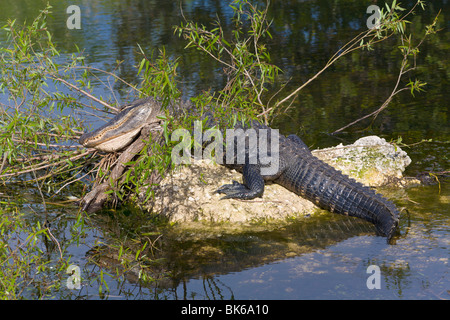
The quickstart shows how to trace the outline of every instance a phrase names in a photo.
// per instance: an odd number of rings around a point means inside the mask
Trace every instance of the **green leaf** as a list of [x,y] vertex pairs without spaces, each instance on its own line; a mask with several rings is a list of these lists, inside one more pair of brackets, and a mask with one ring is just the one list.
[[144,67],[146,60],[144,57],[141,61],[138,71],[138,75],[141,74],[142,68]]

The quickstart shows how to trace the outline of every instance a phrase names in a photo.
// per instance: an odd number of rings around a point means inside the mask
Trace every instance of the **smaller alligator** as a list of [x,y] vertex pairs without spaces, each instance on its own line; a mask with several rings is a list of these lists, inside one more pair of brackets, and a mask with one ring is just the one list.
[[160,104],[153,99],[143,98],[126,105],[121,106],[120,112],[107,123],[93,131],[84,134],[79,138],[79,143],[85,147],[90,148],[94,148],[101,151],[108,152],[114,152],[119,151],[129,145],[140,132],[143,126],[147,124],[159,122],[157,116],[160,115],[161,108]]
[[[252,199],[263,196],[265,181],[272,181],[301,196],[313,202],[321,208],[332,212],[361,218],[374,224],[378,234],[387,237],[389,242],[398,227],[399,215],[395,205],[370,188],[350,178],[314,156],[304,142],[296,134],[286,137],[279,135],[278,171],[274,173],[268,174],[262,174],[263,165],[259,161],[259,154],[257,163],[251,164],[247,157],[245,163],[240,165],[228,162],[227,166],[234,168],[243,173],[243,184],[236,182],[222,186],[216,192],[225,194],[224,198],[243,199]],[[108,123],[92,132],[84,135],[80,138],[80,143],[87,147],[91,147],[110,152],[124,148],[130,141],[131,132],[136,135],[145,123],[159,123],[160,121],[157,116],[161,111],[160,104],[151,99],[137,100],[122,111]],[[238,122],[234,129],[255,129],[258,136],[262,130],[270,137],[271,128],[253,120],[248,122],[243,126]],[[212,127],[217,123],[207,113],[206,118],[207,126]],[[107,142],[105,149],[105,142],[113,140],[120,143],[111,144]],[[121,135],[126,136],[128,139],[119,139]],[[248,149],[244,150],[248,157]]]

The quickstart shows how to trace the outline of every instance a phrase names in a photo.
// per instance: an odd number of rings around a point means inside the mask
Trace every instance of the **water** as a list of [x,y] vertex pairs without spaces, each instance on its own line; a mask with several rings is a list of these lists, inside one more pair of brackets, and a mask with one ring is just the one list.
[[[403,210],[400,227],[401,235],[394,245],[387,245],[385,239],[373,235],[373,228],[369,224],[330,214],[307,218],[271,231],[232,235],[223,233],[215,237],[202,238],[195,234],[181,234],[172,229],[156,225],[134,210],[105,211],[93,217],[86,236],[79,246],[72,245],[67,249],[73,263],[80,266],[83,279],[81,290],[63,290],[55,293],[57,299],[76,299],[299,299],[448,299],[450,287],[449,264],[449,201],[448,182],[444,180],[438,185],[414,187],[404,190],[389,190],[388,196]],[[430,142],[405,149],[413,161],[405,174],[413,175],[423,171],[444,171],[449,169],[448,77],[450,69],[447,56],[449,39],[449,7],[447,1],[431,1],[428,13],[414,17],[414,26],[423,29],[441,7],[441,32],[421,48],[416,76],[428,83],[426,92],[413,97],[405,93],[395,98],[373,123],[365,121],[334,137],[328,134],[379,107],[390,93],[397,77],[399,57],[391,42],[369,53],[358,51],[343,59],[302,91],[290,110],[276,118],[275,124],[284,134],[297,133],[313,148],[352,142],[363,135],[376,134],[390,140],[402,136],[404,143],[414,143],[424,139],[434,139]],[[189,97],[203,90],[218,90],[226,83],[219,65],[195,51],[184,51],[185,42],[174,35],[172,27],[182,21],[178,2],[158,1],[110,1],[81,4],[82,30],[69,30],[65,27],[67,1],[55,1],[49,27],[59,48],[68,54],[75,52],[74,43],[84,49],[92,66],[112,71],[116,60],[124,60],[118,75],[131,83],[138,83],[135,67],[141,58],[137,53],[137,43],[148,53],[164,46],[171,57],[181,57],[180,74],[184,96]],[[273,38],[268,44],[274,63],[283,70],[283,79],[291,79],[286,92],[290,92],[317,72],[341,45],[364,28],[366,3],[358,1],[285,1],[272,4],[269,13],[273,23]],[[103,243],[116,244],[125,239],[140,239],[139,234],[156,230],[162,232],[162,237],[148,236],[162,248],[154,254],[162,262],[145,267],[154,278],[165,276],[164,280],[142,284],[136,283],[136,272],[132,269],[119,279],[104,274],[110,292],[99,294],[101,271],[112,273],[111,262],[104,253],[97,265],[88,262],[89,253]],[[183,1],[183,15],[207,25],[217,18],[228,28],[232,12],[225,1]],[[62,242],[69,237],[77,211],[75,206],[62,208],[48,204],[49,213],[57,238]],[[0,18],[2,24],[7,18],[32,19],[46,2],[4,1]],[[37,191],[31,190],[22,195],[33,209],[28,213],[34,222],[45,220]],[[372,265],[380,267],[380,289],[369,289],[366,282],[371,275],[367,270]],[[118,101],[127,101],[127,94],[119,83],[113,88]],[[9,186],[4,193],[19,197],[20,190]],[[107,95],[110,90],[99,88],[95,94]],[[414,1],[406,1],[403,5],[409,7]],[[49,254],[57,256],[54,247]]]

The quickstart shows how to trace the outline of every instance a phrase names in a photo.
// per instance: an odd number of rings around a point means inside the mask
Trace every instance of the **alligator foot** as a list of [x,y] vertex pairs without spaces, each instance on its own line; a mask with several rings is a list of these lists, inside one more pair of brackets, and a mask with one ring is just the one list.
[[236,181],[231,181],[234,183],[230,184],[225,184],[215,191],[215,193],[225,194],[225,196],[221,198],[221,200],[226,199],[231,199],[250,200],[262,196],[262,192],[259,190],[252,190],[248,188],[243,184],[240,183]]
[[216,192],[217,193],[227,194],[223,197],[220,199],[233,199],[250,200],[263,195],[264,191],[264,180],[260,173],[260,169],[257,165],[251,164],[245,164],[243,167],[243,184],[242,184],[234,180],[232,184],[227,184],[219,188]]
[[233,180],[231,184],[226,184],[222,186],[213,193],[225,194],[226,196],[222,197],[221,200],[224,199],[234,198],[234,196],[238,196],[240,194],[247,194],[250,190],[244,185],[238,182]]

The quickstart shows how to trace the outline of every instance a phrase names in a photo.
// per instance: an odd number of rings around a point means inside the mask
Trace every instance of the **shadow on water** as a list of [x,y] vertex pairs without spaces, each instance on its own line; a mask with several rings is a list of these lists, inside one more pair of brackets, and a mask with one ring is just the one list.
[[[288,299],[344,299],[349,298],[378,299],[448,299],[449,282],[448,255],[449,240],[448,181],[443,180],[440,185],[421,186],[395,190],[388,195],[400,208],[404,207],[409,212],[401,214],[400,233],[394,245],[388,245],[385,238],[375,236],[375,228],[365,221],[321,211],[314,215],[287,222],[280,225],[256,225],[243,232],[234,232],[226,224],[210,230],[199,228],[181,228],[176,225],[171,226],[155,217],[134,208],[125,207],[118,210],[105,210],[89,218],[86,232],[76,246],[73,242],[73,228],[77,206],[58,206],[47,203],[47,214],[43,210],[38,192],[22,192],[19,185],[13,196],[10,188],[2,192],[25,204],[22,209],[33,223],[49,221],[54,236],[71,257],[71,262],[81,267],[83,280],[81,290],[63,290],[55,295],[59,298],[70,299]],[[367,290],[367,268],[371,265],[379,266],[382,277],[380,290]],[[58,248],[53,242],[46,240],[42,249],[49,260],[59,255]],[[106,281],[109,291],[100,295],[98,290]],[[147,247],[137,254],[146,242]],[[49,274],[57,279],[60,275]]]
[[[315,215],[298,219],[266,231],[227,232],[225,227],[208,231],[173,227],[160,229],[155,227],[153,218],[142,216],[138,210],[125,209],[111,215],[104,213],[95,220],[101,230],[108,230],[108,235],[104,240],[128,237],[129,242],[137,241],[140,235],[156,230],[161,243],[156,241],[151,259],[144,268],[129,268],[127,276],[128,285],[137,284],[147,298],[191,299],[349,299],[353,298],[368,299],[390,299],[409,298],[448,299],[448,245],[449,215],[443,205],[449,201],[448,183],[442,181],[440,195],[436,185],[416,187],[397,191],[394,195],[397,205],[406,209],[401,215],[400,234],[393,245],[388,245],[385,238],[375,236],[375,228],[370,224],[359,219],[337,215],[322,211]],[[369,290],[366,285],[369,265],[379,266],[382,276],[380,290]],[[117,266],[117,252],[109,251],[97,251],[96,262],[103,260],[103,266],[112,269]],[[145,271],[153,281],[144,283],[138,279]]]
[[[207,278],[220,274],[233,273],[323,249],[352,237],[374,235],[375,229],[371,224],[356,218],[335,215],[322,211],[318,214],[308,217],[300,218],[278,227],[276,225],[268,226],[257,225],[249,229],[265,229],[261,231],[237,231],[227,232],[227,226],[217,226],[213,231],[201,226],[197,229],[190,229],[174,226],[161,231],[162,240],[160,244],[155,247],[153,259],[165,262],[159,266],[165,273],[170,274],[171,284],[164,280],[164,285],[175,287],[180,283],[189,279],[202,277]],[[131,236],[128,241],[132,242],[131,234],[140,235],[144,233],[142,218],[136,218],[132,212],[137,210],[124,209],[114,213],[115,216],[104,214],[94,220],[100,229],[108,231],[108,236],[111,240],[123,238],[125,233]],[[108,249],[104,258],[112,262],[117,254]],[[126,216],[126,222],[120,218],[124,211],[128,212]],[[134,227],[130,225],[129,220],[139,221]],[[150,218],[144,226],[148,226],[153,223]],[[101,254],[95,258],[102,258]],[[137,269],[131,272],[141,271]],[[133,230],[128,228],[138,228]]]

